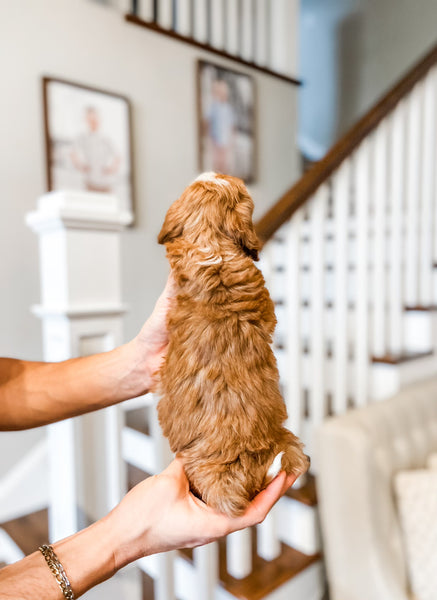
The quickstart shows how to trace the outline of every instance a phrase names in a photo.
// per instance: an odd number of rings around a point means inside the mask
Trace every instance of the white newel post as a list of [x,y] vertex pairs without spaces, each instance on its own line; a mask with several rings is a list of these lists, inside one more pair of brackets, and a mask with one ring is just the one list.
[[[39,236],[41,280],[41,304],[33,310],[42,319],[44,359],[48,361],[58,361],[109,350],[122,343],[122,317],[125,309],[121,302],[120,259],[120,232],[131,220],[131,215],[121,209],[117,198],[109,195],[77,192],[53,192],[40,197],[36,211],[27,215],[27,223]],[[119,407],[112,407],[96,413],[61,422],[48,427],[50,478],[49,534],[51,540],[63,538],[108,512],[119,500],[125,492],[126,480],[121,450],[121,415]]]

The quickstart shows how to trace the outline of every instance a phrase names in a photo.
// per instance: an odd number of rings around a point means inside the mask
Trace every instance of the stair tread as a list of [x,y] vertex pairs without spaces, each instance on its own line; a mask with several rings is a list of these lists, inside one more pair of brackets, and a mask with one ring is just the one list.
[[[226,566],[226,538],[219,539],[219,578],[222,585],[230,594],[242,600],[260,600],[291,579],[321,559],[321,554],[306,555],[282,543],[280,557],[268,562],[256,554],[256,528],[252,528],[252,572],[246,577],[242,579],[236,579],[228,574]],[[191,562],[193,561],[193,550],[183,548],[180,552],[182,556]]]
[[380,363],[384,364],[395,365],[418,359],[427,357],[433,355],[433,350],[428,350],[430,351],[422,352],[404,353],[396,355],[391,354],[387,354],[381,357],[377,356],[372,356],[372,363]]
[[286,496],[302,503],[308,506],[316,506],[318,502],[317,499],[316,485],[315,478],[311,473],[306,476],[306,481],[300,488],[296,488],[292,487],[286,492]]
[[40,545],[48,543],[48,510],[44,509],[0,524],[0,525],[24,553],[26,555],[30,554],[37,550]]
[[134,409],[126,411],[125,422],[126,426],[146,435],[150,435],[150,430],[147,407],[142,407],[140,408]]

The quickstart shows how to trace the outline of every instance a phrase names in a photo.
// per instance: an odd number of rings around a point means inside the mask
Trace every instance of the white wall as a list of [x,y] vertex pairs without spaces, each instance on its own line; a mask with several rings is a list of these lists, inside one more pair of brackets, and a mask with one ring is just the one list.
[[[136,188],[136,225],[123,236],[123,299],[131,308],[125,323],[126,340],[135,334],[149,313],[166,277],[167,269],[164,249],[155,242],[165,211],[197,173],[197,133],[195,83],[196,59],[209,57],[191,48],[127,23],[116,10],[85,0],[23,0],[19,2],[0,2],[0,72],[2,78],[0,100],[0,172],[1,194],[0,241],[0,354],[31,359],[42,359],[40,323],[30,312],[30,306],[39,301],[39,272],[36,236],[24,225],[24,214],[35,208],[37,197],[45,191],[41,87],[41,76],[45,74],[64,78],[127,95],[133,103],[134,149]],[[290,186],[298,173],[295,146],[295,128],[296,88],[261,74],[255,74],[258,95],[258,183],[252,187],[258,216]],[[7,437],[0,435],[0,476],[2,471],[3,446]],[[26,444],[26,436],[15,434],[14,439]]]
[[300,91],[299,112],[299,144],[303,152],[315,160],[321,158],[334,142],[392,86],[437,40],[437,0],[321,0],[301,0],[300,35],[300,74],[305,84]]

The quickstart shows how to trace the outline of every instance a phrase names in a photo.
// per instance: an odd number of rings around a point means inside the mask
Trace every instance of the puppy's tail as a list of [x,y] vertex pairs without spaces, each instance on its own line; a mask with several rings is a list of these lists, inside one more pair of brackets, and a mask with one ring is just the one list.
[[285,429],[283,430],[284,436],[280,449],[281,451],[275,458],[267,473],[267,483],[281,470],[283,470],[288,474],[294,474],[298,476],[302,475],[307,472],[310,466],[310,459],[304,452],[302,443],[293,433]]
[[229,516],[234,517],[241,515],[247,507],[251,499],[251,493],[250,491],[253,486],[247,481],[247,473],[242,467],[240,459],[230,463],[218,465],[200,465],[199,463],[191,469],[189,465],[185,464],[185,469],[187,476],[190,481],[192,491],[202,499],[203,501],[214,509]]

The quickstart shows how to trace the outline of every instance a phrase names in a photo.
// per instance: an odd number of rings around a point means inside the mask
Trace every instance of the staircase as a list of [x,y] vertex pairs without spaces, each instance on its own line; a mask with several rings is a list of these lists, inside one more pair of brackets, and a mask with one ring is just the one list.
[[[125,17],[126,21],[167,37],[176,41],[188,44],[211,55],[215,55],[286,82],[299,85],[301,83],[293,76],[296,66],[292,61],[294,39],[289,33],[296,30],[298,3],[292,0],[228,0],[133,0]],[[123,12],[126,3],[119,7]]]
[[264,242],[262,267],[276,304],[278,323],[275,346],[292,428],[303,437],[313,458],[313,468],[317,469],[317,458],[313,444],[314,431],[325,417],[393,395],[404,385],[433,373],[436,366],[435,347],[436,343],[435,316],[437,296],[437,144],[437,50],[436,46],[334,146],[325,158],[308,171],[260,221],[257,228]]

